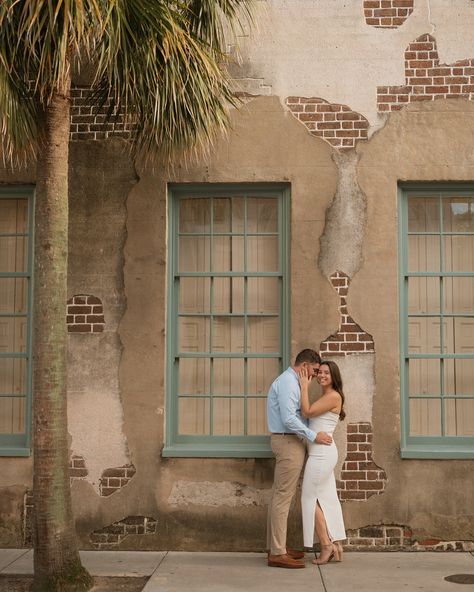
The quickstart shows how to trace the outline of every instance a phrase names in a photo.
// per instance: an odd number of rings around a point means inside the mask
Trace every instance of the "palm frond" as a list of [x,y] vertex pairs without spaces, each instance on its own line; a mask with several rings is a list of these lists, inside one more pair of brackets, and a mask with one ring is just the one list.
[[[217,26],[217,13],[213,13],[201,26],[200,34],[195,21],[196,15],[191,12],[189,3],[171,3],[161,0],[146,2],[138,0],[114,0],[110,2],[99,49],[97,75],[95,82],[96,95],[103,104],[111,96],[112,109],[123,114],[134,126],[134,151],[159,151],[169,153],[176,147],[181,148],[210,140],[215,132],[227,128],[229,121],[228,106],[237,104],[229,78],[223,66],[223,51],[217,40],[226,14],[221,12]],[[220,0],[230,16],[239,2]],[[205,34],[203,29],[205,25],[209,28]]]

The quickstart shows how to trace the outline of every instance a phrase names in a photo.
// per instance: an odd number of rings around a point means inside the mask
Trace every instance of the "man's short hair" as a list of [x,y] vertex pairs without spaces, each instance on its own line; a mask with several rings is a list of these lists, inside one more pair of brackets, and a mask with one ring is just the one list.
[[305,362],[312,364],[321,364],[321,358],[319,354],[314,350],[308,348],[300,351],[296,357],[295,362],[295,366],[299,366]]

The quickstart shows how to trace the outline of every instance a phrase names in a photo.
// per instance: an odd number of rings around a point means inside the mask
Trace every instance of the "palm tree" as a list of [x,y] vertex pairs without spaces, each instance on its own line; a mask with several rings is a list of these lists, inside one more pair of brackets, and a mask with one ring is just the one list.
[[89,590],[93,581],[81,564],[76,543],[69,485],[66,404],[66,339],[65,310],[67,293],[68,213],[68,151],[72,71],[86,65],[91,71],[91,93],[99,108],[110,98],[110,120],[119,115],[132,124],[133,139],[130,145],[134,155],[156,151],[169,155],[173,150],[187,148],[209,140],[217,130],[227,128],[228,106],[236,104],[230,82],[223,66],[223,28],[249,16],[250,0],[3,0],[0,4],[0,123],[3,158],[14,166],[36,158],[35,237],[34,422],[34,502],[35,508],[34,591],[52,591]]

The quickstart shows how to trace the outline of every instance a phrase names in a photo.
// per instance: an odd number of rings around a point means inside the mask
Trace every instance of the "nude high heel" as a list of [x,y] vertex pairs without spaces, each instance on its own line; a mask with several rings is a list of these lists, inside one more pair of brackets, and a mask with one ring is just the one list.
[[321,545],[321,551],[318,559],[313,560],[313,563],[317,565],[321,565],[329,563],[335,556],[336,550],[335,545],[331,544],[327,545]]
[[335,558],[334,558],[336,562],[342,562],[343,560],[343,547],[341,542],[339,541],[338,541],[334,543],[335,551]]

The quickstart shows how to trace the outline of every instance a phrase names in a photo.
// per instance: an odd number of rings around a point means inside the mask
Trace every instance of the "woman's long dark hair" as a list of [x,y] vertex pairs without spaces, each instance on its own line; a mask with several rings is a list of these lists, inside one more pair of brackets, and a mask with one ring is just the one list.
[[341,410],[339,414],[339,419],[343,421],[346,416],[344,409],[345,398],[343,390],[343,384],[341,374],[338,365],[333,361],[322,360],[321,365],[325,365],[328,366],[330,372],[332,384],[332,388],[341,395],[342,403]]

